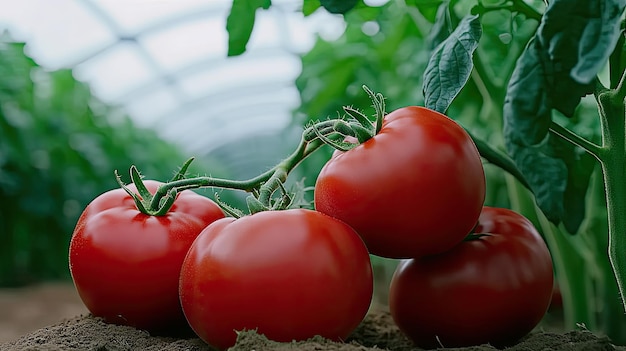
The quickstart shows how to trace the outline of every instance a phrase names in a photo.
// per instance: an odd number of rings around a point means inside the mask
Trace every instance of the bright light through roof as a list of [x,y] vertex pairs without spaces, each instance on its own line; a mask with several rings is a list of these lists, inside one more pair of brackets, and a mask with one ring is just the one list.
[[225,18],[216,16],[207,16],[157,31],[148,33],[140,37],[140,41],[159,66],[169,72],[179,70],[189,65],[207,58],[225,58],[227,51],[227,34],[225,28]]
[[225,15],[230,8],[232,1],[228,0],[91,0],[92,3],[106,11],[106,13],[112,17],[125,34],[134,34],[139,32],[146,28],[157,25],[162,22],[180,18],[184,21],[184,18],[194,14],[203,13],[212,13],[219,16]]
[[[213,150],[244,137],[248,138],[255,134],[277,133],[290,122],[291,111],[300,103],[295,81],[301,69],[298,54],[305,52],[313,46],[316,32],[330,38],[341,35],[344,25],[341,16],[331,15],[322,10],[304,18],[299,9],[303,0],[274,0],[270,9],[257,11],[257,22],[245,54],[239,57],[227,58],[227,35],[225,24],[232,0],[1,0],[0,29],[8,28],[16,39],[26,41],[28,51],[38,63],[47,68],[75,67],[76,78],[90,83],[94,93],[102,99],[125,108],[138,124],[155,128],[160,135],[190,151]],[[188,135],[210,135],[192,141]],[[210,131],[203,130],[200,126],[212,126]]]
[[7,24],[13,35],[19,40],[25,40],[28,44],[28,52],[38,61],[52,68],[59,68],[79,58],[86,56],[102,47],[114,43],[117,39],[114,34],[107,25],[98,20],[98,16],[75,0],[57,0],[53,1],[39,0],[22,0],[18,1],[0,0],[0,26]]
[[[106,101],[115,103],[124,97],[122,93],[146,83],[151,79],[153,79],[154,73],[145,63],[136,51],[136,46],[127,42],[121,42],[108,50],[88,61],[76,67],[75,74],[77,79],[90,82],[94,93]],[[103,74],[103,72],[108,72],[108,74]]]

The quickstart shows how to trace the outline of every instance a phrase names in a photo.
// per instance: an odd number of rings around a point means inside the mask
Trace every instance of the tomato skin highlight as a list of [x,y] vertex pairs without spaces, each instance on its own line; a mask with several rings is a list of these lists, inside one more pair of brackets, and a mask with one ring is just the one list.
[[[176,332],[188,328],[178,297],[178,283],[182,262],[195,237],[210,223],[225,216],[222,211],[212,200],[189,191],[182,191],[167,215],[157,217],[144,214],[137,209],[133,200],[123,189],[115,189],[98,196],[86,208],[79,219],[70,242],[69,252],[70,272],[79,295],[85,305],[94,316],[101,317],[110,323],[127,325],[157,333]],[[147,179],[144,183],[153,194],[161,183]],[[129,188],[136,192],[136,187],[132,183]]]
[[304,209],[293,209],[278,211],[266,211],[236,219],[228,218],[212,223],[200,234],[191,247],[183,264],[180,282],[180,298],[185,315],[193,330],[207,343],[219,349],[225,349],[235,344],[237,331],[254,329],[275,341],[303,340],[318,335],[335,340],[344,340],[361,322],[370,306],[373,290],[372,268],[366,247],[358,235],[346,224],[318,212]]
[[418,346],[424,348],[439,347],[440,343],[446,347],[462,347],[490,343],[498,347],[512,344],[531,331],[541,320],[549,307],[553,289],[553,268],[550,254],[546,245],[530,221],[509,209],[485,207],[475,233],[490,233],[478,239],[464,242],[447,252],[433,256],[402,261],[393,276],[390,287],[389,304],[392,317],[400,329]]
[[443,114],[422,107],[412,106],[395,110],[385,117],[381,131],[374,137],[346,152],[336,152],[321,170],[316,182],[314,196],[315,208],[352,226],[362,237],[371,253],[380,256],[392,258],[409,258],[435,254],[448,250],[463,240],[477,222],[485,197],[485,176],[479,153],[471,138],[461,126]]

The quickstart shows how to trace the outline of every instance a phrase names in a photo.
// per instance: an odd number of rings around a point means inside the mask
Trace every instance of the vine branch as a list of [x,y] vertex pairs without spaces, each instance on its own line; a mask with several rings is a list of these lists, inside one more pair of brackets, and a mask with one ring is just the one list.
[[561,137],[576,146],[580,147],[600,161],[602,161],[603,156],[607,150],[605,148],[590,141],[577,134],[553,121],[551,121],[549,131]]

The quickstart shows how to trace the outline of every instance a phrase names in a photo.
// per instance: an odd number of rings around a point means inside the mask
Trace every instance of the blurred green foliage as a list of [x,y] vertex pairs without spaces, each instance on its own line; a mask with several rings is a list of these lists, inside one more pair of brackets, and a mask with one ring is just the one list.
[[0,45],[0,286],[14,286],[46,279],[61,279],[69,277],[67,253],[69,241],[75,224],[84,207],[99,194],[117,187],[113,171],[118,169],[128,183],[127,171],[133,163],[151,179],[168,180],[184,158],[177,148],[159,139],[154,131],[137,128],[129,118],[116,109],[106,105],[94,97],[87,85],[76,80],[71,70],[46,71],[24,53],[25,44],[4,40]]

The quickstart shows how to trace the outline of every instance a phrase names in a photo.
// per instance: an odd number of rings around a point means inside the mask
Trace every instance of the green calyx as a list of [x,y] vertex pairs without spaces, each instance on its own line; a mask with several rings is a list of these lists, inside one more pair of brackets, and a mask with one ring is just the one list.
[[[121,188],[125,190],[133,199],[138,210],[145,214],[155,216],[163,216],[170,210],[175,201],[179,191],[182,191],[175,187],[167,190],[164,196],[156,196],[147,189],[137,168],[133,165],[130,169],[130,173],[131,179],[137,189],[138,194],[134,192],[123,183],[117,171],[115,173],[117,181]],[[169,183],[175,182],[184,179],[189,166],[194,159],[190,158],[183,165],[170,181]]]
[[[316,123],[310,126],[305,133],[309,130],[313,132],[315,136],[325,144],[330,146],[337,150],[343,151],[347,151],[368,140],[378,134],[381,129],[385,114],[385,104],[383,95],[379,93],[375,94],[364,84],[363,88],[371,99],[376,113],[375,118],[373,122],[361,112],[351,107],[347,106],[343,108],[346,115],[341,119],[330,120]],[[353,142],[345,141],[347,137],[355,138],[357,142]],[[330,129],[327,122],[333,122]]]

